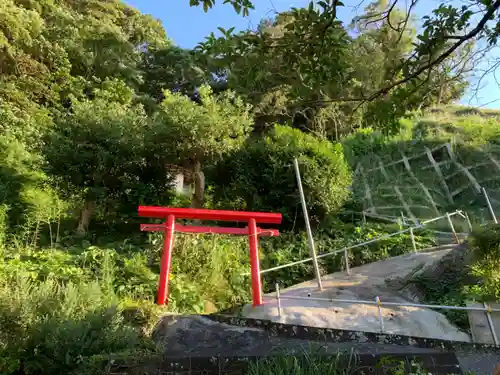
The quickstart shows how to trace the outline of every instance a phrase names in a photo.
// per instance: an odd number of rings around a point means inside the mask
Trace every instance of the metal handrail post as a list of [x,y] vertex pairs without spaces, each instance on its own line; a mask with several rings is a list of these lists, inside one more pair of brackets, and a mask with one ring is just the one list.
[[301,202],[304,218],[308,239],[312,261],[319,290],[323,290],[320,271],[316,255],[315,247],[309,220],[305,198],[300,173],[297,157],[294,160],[294,165],[296,177],[300,195]]

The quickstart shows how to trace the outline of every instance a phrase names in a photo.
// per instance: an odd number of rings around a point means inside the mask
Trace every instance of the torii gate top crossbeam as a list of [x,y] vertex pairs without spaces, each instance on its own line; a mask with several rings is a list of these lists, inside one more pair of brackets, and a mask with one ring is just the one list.
[[157,207],[155,206],[139,206],[138,211],[139,216],[143,217],[160,218],[165,218],[171,215],[178,219],[194,219],[203,220],[226,221],[244,221],[248,222],[250,219],[254,219],[256,223],[275,224],[280,224],[282,221],[282,215],[277,213],[253,212],[240,211],[218,210],[203,209],[183,208]]

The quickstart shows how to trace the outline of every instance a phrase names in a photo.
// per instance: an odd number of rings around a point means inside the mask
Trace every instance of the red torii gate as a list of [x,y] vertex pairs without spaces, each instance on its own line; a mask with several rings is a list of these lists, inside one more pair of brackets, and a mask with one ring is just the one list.
[[[157,303],[164,306],[168,300],[168,283],[170,271],[174,236],[175,231],[186,233],[203,233],[248,235],[249,239],[252,286],[252,296],[253,306],[262,305],[262,294],[258,248],[258,235],[265,236],[279,236],[279,231],[272,229],[261,229],[257,227],[256,223],[271,224],[280,224],[282,220],[282,215],[275,213],[217,210],[185,208],[178,208],[147,206],[139,206],[138,213],[141,217],[166,218],[165,224],[141,224],[141,231],[164,231],[164,238],[163,253],[161,258],[160,275],[157,297]],[[175,219],[189,219],[223,221],[248,221],[248,227],[242,228],[195,226],[175,224]]]

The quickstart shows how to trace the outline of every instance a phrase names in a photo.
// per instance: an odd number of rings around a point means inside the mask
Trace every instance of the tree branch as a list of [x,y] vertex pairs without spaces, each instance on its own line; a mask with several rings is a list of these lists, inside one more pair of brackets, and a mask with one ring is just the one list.
[[414,72],[406,77],[394,82],[390,85],[380,90],[369,96],[366,100],[369,101],[376,99],[377,97],[388,93],[389,91],[398,86],[408,82],[434,66],[440,64],[465,42],[473,38],[482,31],[487,23],[500,6],[500,0],[496,0],[478,23],[475,28],[463,36],[455,43],[438,57],[435,59],[425,64]]

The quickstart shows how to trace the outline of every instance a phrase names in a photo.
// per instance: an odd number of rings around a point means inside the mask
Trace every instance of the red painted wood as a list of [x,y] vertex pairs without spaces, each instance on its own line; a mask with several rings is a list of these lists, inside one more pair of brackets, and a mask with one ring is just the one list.
[[256,223],[279,224],[282,222],[282,215],[277,213],[255,212],[237,211],[217,210],[186,208],[175,208],[151,206],[139,206],[138,211],[139,216],[146,217],[165,218],[172,214],[178,219],[191,219],[206,220],[229,221],[249,221],[250,219],[254,219]]
[[251,270],[252,286],[252,301],[254,307],[259,306],[263,304],[260,271],[258,241],[256,222],[254,219],[250,219],[248,223],[249,235],[250,259]]
[[164,239],[163,252],[161,260],[160,269],[160,276],[157,295],[157,305],[165,305],[168,300],[168,286],[170,270],[171,266],[173,243],[174,239],[175,225],[175,219],[174,215],[169,215],[167,219],[166,225],[164,225],[165,232],[164,235]]
[[[205,226],[185,226],[178,223],[175,228],[175,232],[187,233],[220,234],[243,235],[248,235],[249,233],[248,228],[233,228],[227,227]],[[141,231],[153,231],[158,232],[165,231],[165,224],[141,224],[140,227]],[[261,236],[279,236],[279,231],[274,229],[264,229],[257,227],[257,233]]]

